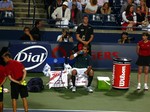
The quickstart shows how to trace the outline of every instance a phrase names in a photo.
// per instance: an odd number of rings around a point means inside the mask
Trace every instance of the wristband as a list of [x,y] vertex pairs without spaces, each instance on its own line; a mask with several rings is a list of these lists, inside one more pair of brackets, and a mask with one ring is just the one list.
[[76,53],[72,55],[75,57],[77,57],[78,54]]

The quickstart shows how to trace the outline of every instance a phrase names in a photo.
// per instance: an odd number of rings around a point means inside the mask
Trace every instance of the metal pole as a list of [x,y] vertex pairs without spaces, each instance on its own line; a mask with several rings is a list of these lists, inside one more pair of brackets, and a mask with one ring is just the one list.
[[30,0],[28,2],[28,17],[30,17]]
[[35,0],[33,0],[33,5],[34,9],[33,16],[33,22],[32,26],[34,27],[35,20],[35,16],[36,6]]

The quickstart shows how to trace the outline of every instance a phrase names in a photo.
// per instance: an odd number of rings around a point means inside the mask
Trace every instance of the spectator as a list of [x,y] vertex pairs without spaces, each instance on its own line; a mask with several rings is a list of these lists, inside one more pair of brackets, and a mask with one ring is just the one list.
[[136,5],[140,5],[141,0],[134,0],[134,2]]
[[93,92],[92,88],[91,87],[92,79],[93,81],[94,72],[92,68],[92,61],[91,57],[88,53],[89,49],[88,48],[90,47],[86,46],[83,46],[83,49],[77,52],[70,56],[70,58],[71,60],[75,58],[76,58],[75,61],[74,68],[72,68],[72,75],[71,77],[73,86],[72,88],[72,92],[76,92],[76,88],[75,83],[76,79],[76,75],[80,74],[84,74],[88,76],[88,80],[87,91],[89,92]]
[[33,27],[31,31],[31,35],[32,35],[34,40],[37,41],[41,41],[41,38],[40,29],[43,25],[42,20],[36,20],[35,22],[35,26]]
[[96,14],[98,8],[97,1],[98,0],[90,0],[90,1],[86,6],[84,12],[88,14]]
[[50,16],[50,9],[52,5],[53,1],[54,0],[44,0],[44,3],[45,7],[44,7],[46,11],[47,15],[47,19],[50,19],[49,14]]
[[137,51],[138,58],[136,62],[137,66],[138,64],[138,69],[137,82],[138,80],[137,90],[140,90],[141,88],[141,77],[143,70],[144,72],[144,90],[148,90],[148,84],[147,86],[148,80],[149,67],[150,63],[150,43],[149,38],[148,40],[149,34],[146,32],[145,31],[142,35],[142,40],[137,43],[137,47],[136,51]]
[[[123,23],[122,24],[123,27],[122,30],[126,30],[133,31],[133,27],[136,25],[137,19],[136,12],[135,14],[133,5],[128,5],[126,11],[125,10],[122,14]],[[127,27],[128,27],[128,28],[127,29]]]
[[122,6],[120,11],[121,15],[126,9],[128,5],[133,5],[134,9],[134,12],[136,12],[136,3],[135,5],[133,0],[127,0]]
[[71,15],[71,23],[73,23],[75,25],[80,25],[78,24],[82,23],[82,12],[77,8],[77,4],[75,3],[72,4]]
[[52,17],[51,16],[55,9],[62,6],[62,5],[65,0],[55,0],[51,3],[53,4],[49,7],[48,11],[49,9],[49,12],[50,16],[49,14],[51,20]]
[[[22,63],[19,62],[12,59],[9,52],[5,52],[2,56],[3,59],[6,64],[5,69],[6,74],[10,80],[11,82],[10,81],[11,89],[11,95],[13,110],[13,112],[16,112],[17,110],[17,100],[20,94],[20,96],[21,96],[24,108],[24,111],[27,112],[28,112],[28,105],[26,97],[28,97],[27,85],[26,85],[24,81],[26,76],[26,71]],[[23,81],[24,83],[24,84],[22,83]]]
[[108,2],[105,2],[101,8],[100,9],[101,14],[111,14],[111,7],[110,7]]
[[146,17],[148,14],[148,6],[147,8],[145,0],[140,0],[141,13],[144,13]]
[[[91,0],[80,0],[81,6],[82,4],[82,11],[84,11],[85,7],[89,2]],[[78,1],[79,1],[79,0],[78,0]]]
[[129,40],[128,33],[126,32],[122,32],[121,37],[118,41],[119,44],[130,43],[130,38]]
[[[147,18],[148,16],[148,21],[150,21],[150,0],[146,0],[146,5],[148,9],[148,15]],[[150,29],[149,30],[150,32]]]
[[78,47],[77,45],[78,50],[82,50],[83,45],[88,45],[89,47],[89,52],[88,52],[91,56],[91,42],[93,41],[94,37],[93,27],[90,25],[89,24],[89,19],[87,15],[84,15],[83,18],[83,23],[78,26],[76,32],[76,38],[78,41]]
[[71,5],[76,4],[78,9],[81,11],[82,11],[82,7],[81,3],[76,0],[71,0],[73,1],[68,2],[68,7],[71,11],[72,7],[73,6]]
[[63,7],[59,7],[55,9],[56,10],[52,13],[52,17],[55,21],[56,19],[56,26],[61,27],[68,27],[69,21],[70,21],[71,13],[69,8],[68,7],[68,2],[64,2],[62,6]]
[[13,5],[12,1],[7,0],[3,0],[1,1],[0,2],[0,11],[13,11]]
[[139,5],[136,10],[137,19],[137,23],[136,26],[142,27],[143,25],[146,26],[144,25],[147,20],[146,17],[145,13],[142,13],[141,8]]
[[15,21],[15,18],[13,8],[13,2],[9,0],[3,0],[1,1],[0,2],[0,9],[1,21],[3,25],[14,25]]
[[20,39],[23,40],[29,40],[33,41],[34,39],[31,34],[30,32],[30,28],[28,27],[24,27],[23,32],[24,30],[24,33]]
[[62,30],[62,34],[57,37],[57,42],[73,42],[73,40],[71,32],[69,32],[69,29],[63,28]]
[[150,15],[150,0],[146,0],[146,5],[148,8],[148,15]]
[[97,3],[100,8],[105,4],[103,3],[109,2],[109,0],[97,0]]

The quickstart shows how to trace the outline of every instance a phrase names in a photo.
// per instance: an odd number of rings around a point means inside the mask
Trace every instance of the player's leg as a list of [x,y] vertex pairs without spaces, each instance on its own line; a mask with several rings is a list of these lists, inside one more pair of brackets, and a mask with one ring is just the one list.
[[3,87],[1,87],[0,94],[0,112],[3,112]]
[[77,73],[77,71],[78,70],[74,69],[72,71],[72,76],[71,76],[73,88],[72,86],[72,92],[75,92],[76,90],[75,82]]
[[88,74],[88,82],[87,89],[89,92],[93,92],[92,87],[91,89],[91,84],[93,80],[94,73],[95,72],[91,69]]
[[28,103],[26,98],[22,98],[24,108],[25,112],[28,112]]
[[137,79],[138,83],[137,88],[139,91],[141,88],[141,75],[143,70],[143,66],[138,66],[138,72]]
[[147,90],[148,90],[148,84],[147,86],[148,80],[148,76],[149,70],[149,66],[145,66],[144,69],[144,75],[145,73],[144,78],[144,89]]

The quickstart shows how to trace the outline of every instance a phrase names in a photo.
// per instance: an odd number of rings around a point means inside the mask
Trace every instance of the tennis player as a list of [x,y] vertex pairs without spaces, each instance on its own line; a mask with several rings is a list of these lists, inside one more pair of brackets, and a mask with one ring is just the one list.
[[86,74],[88,76],[88,80],[87,91],[89,92],[93,92],[93,90],[91,86],[92,80],[93,80],[94,72],[92,68],[92,61],[91,57],[88,53],[89,51],[89,47],[88,45],[84,45],[82,50],[79,51],[71,55],[70,58],[71,60],[75,58],[76,58],[74,66],[72,70],[72,75],[71,77],[73,86],[72,91],[73,92],[77,91],[76,90],[75,81],[77,73],[78,74]]

